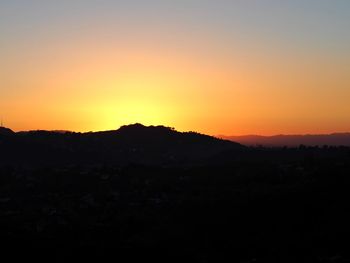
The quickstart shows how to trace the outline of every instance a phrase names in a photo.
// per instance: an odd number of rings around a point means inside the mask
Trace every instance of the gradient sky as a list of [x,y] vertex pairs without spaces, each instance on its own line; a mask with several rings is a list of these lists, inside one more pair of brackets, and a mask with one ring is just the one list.
[[320,133],[350,131],[350,1],[346,0],[235,0],[124,0],[0,0],[0,115],[4,118],[6,126],[16,130],[43,129],[61,129],[79,131],[89,131],[115,129],[124,124],[139,122],[149,125],[163,124],[181,130],[193,130],[209,134],[237,135],[241,134]]

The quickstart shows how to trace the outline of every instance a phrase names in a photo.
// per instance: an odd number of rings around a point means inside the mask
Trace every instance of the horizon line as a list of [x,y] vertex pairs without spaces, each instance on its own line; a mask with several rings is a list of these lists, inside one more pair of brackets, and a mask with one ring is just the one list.
[[164,127],[174,129],[179,132],[196,132],[220,138],[225,137],[243,137],[254,136],[265,137],[288,136],[321,136],[341,134],[350,134],[350,131],[339,131],[319,133],[318,132],[312,133],[314,132],[300,133],[276,133],[268,135],[260,134],[256,133],[238,134],[229,134],[231,135],[223,134],[209,134],[197,131],[192,130],[184,131],[177,130],[176,128],[164,125],[159,124],[157,125],[146,125],[141,123],[135,122],[137,123],[134,123],[122,125],[118,128],[114,129],[98,130],[82,131],[78,131],[62,129],[41,129],[19,130],[12,130],[11,128],[3,126],[0,126],[2,128],[7,128],[15,132],[15,133],[28,132],[38,131],[59,132],[84,133],[93,133],[111,131],[115,131],[125,126],[140,125],[144,126],[145,127]]

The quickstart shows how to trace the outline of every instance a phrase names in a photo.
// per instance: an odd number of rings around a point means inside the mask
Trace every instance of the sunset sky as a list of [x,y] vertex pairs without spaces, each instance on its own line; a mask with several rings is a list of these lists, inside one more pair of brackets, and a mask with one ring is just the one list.
[[35,129],[89,131],[117,129],[121,125],[139,122],[148,125],[167,125],[182,131],[195,131],[215,135],[319,133],[342,132],[350,130],[350,0],[344,0],[127,0],[0,0],[0,113],[7,127],[17,131]]

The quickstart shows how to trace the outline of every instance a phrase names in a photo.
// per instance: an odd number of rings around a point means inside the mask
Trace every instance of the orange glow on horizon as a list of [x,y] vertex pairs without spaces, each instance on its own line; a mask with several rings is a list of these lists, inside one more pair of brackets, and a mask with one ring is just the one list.
[[[350,127],[348,120],[350,109],[347,100],[350,96],[350,78],[342,61],[336,61],[338,67],[334,68],[332,58],[320,62],[316,58],[311,62],[289,55],[284,57],[282,63],[278,56],[267,56],[252,52],[248,53],[233,52],[229,57],[219,54],[211,56],[200,51],[191,53],[175,51],[167,48],[150,50],[120,47],[93,46],[82,48],[78,45],[72,45],[62,50],[55,56],[51,57],[51,51],[37,58],[23,56],[18,58],[19,68],[10,67],[11,75],[2,82],[8,87],[6,99],[1,101],[1,114],[5,119],[7,126],[17,131],[35,129],[85,131],[112,130],[126,124],[137,123],[171,126],[181,131],[196,131],[212,135],[229,135],[258,134],[262,135],[308,133],[325,133],[349,131]],[[337,92],[331,89],[334,84],[338,86]],[[30,67],[31,62],[36,66]]]

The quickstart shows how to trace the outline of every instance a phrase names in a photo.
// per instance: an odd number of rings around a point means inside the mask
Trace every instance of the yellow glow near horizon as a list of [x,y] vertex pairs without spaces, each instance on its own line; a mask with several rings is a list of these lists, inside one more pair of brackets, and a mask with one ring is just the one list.
[[[13,97],[1,105],[9,127],[15,130],[42,129],[54,130],[59,129],[78,131],[91,131],[117,129],[122,125],[134,123],[142,123],[146,125],[167,125],[183,131],[192,130],[214,135],[223,134],[264,134],[268,135],[280,133],[324,133],[350,130],[347,120],[349,110],[346,106],[349,90],[345,89],[347,78],[343,71],[333,69],[329,66],[322,65],[302,66],[299,61],[291,64],[288,70],[268,62],[269,67],[255,69],[251,67],[247,68],[242,61],[236,60],[234,69],[219,60],[212,64],[205,63],[205,60],[191,60],[159,50],[158,54],[137,52],[133,51],[123,59],[112,59],[108,56],[76,57],[77,61],[66,61],[44,69],[27,69],[26,76],[14,83],[14,87],[25,87],[22,92],[18,92],[8,95]],[[334,84],[336,79],[339,88],[336,94],[328,87]],[[318,94],[312,89],[306,88],[318,86]],[[329,123],[336,116],[333,124]],[[105,53],[112,53],[111,49]]]

